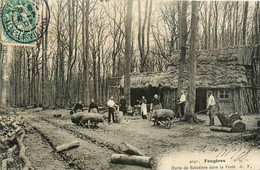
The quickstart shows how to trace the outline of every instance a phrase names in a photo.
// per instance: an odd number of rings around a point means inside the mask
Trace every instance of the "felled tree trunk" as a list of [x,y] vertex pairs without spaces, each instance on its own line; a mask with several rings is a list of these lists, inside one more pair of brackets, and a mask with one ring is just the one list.
[[55,150],[56,152],[60,152],[66,150],[77,147],[80,145],[79,141],[73,141],[73,142],[66,144],[61,145],[56,147]]
[[154,163],[154,159],[150,157],[142,156],[133,155],[119,154],[113,154],[111,157],[111,162],[114,163],[124,164],[137,165],[147,167],[152,167]]
[[119,144],[119,148],[122,152],[132,155],[137,155],[144,156],[144,154],[136,148],[133,146],[125,142],[123,142]]
[[214,131],[227,132],[231,132],[232,128],[228,127],[224,127],[222,126],[220,127],[211,127],[210,130]]

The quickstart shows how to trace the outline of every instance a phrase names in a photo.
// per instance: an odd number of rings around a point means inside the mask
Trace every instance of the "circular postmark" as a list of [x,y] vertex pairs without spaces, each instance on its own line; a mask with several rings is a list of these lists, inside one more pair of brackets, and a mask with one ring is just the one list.
[[4,5],[2,11],[2,22],[3,28],[6,34],[13,40],[20,43],[30,43],[40,39],[47,30],[49,24],[50,18],[50,13],[48,5],[46,1],[44,0],[7,0]]

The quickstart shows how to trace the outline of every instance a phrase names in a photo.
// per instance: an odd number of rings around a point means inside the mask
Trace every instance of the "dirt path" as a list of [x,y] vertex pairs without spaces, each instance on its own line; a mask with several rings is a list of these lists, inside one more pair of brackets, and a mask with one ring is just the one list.
[[[57,161],[48,161],[60,167],[60,169],[68,168],[75,169],[146,169],[142,167],[125,165],[116,165],[110,163],[110,156],[117,151],[117,147],[120,142],[127,142],[139,148],[147,155],[155,158],[156,164],[153,169],[158,168],[162,158],[174,152],[187,151],[193,151],[194,148],[198,148],[204,145],[211,147],[215,146],[220,147],[224,145],[235,145],[247,148],[250,144],[235,139],[242,135],[239,133],[229,134],[231,133],[218,133],[210,131],[209,127],[202,125],[192,125],[187,123],[181,122],[174,123],[171,129],[166,129],[162,126],[152,126],[153,123],[147,120],[141,120],[140,118],[134,119],[130,117],[125,117],[126,121],[122,124],[114,124],[110,125],[106,124],[99,124],[99,128],[95,129],[88,129],[72,124],[67,110],[57,110],[53,111],[48,110],[36,113],[24,112],[19,112],[19,114],[23,115],[27,120],[41,135],[41,142],[45,140],[49,143],[48,152],[51,153],[51,147],[70,142],[74,140],[79,140],[81,144],[79,148],[73,149],[62,153],[57,156],[54,155],[49,159]],[[33,161],[33,166],[40,167],[42,161],[38,160]],[[62,118],[54,118],[53,114],[62,113]],[[247,120],[250,124],[254,124],[255,119],[251,117]],[[29,149],[28,151],[37,155],[37,151],[31,150]],[[253,125],[248,128],[255,128]],[[204,116],[202,119],[208,118]]]

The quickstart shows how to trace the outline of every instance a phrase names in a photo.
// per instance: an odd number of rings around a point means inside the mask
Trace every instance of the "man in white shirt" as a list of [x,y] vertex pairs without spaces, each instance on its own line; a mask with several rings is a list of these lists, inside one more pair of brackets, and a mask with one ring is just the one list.
[[214,116],[215,112],[214,114],[215,108],[216,103],[214,98],[212,94],[212,92],[209,92],[210,95],[208,99],[207,110],[209,114],[209,121],[210,119],[209,123],[210,127],[212,125],[214,125],[214,118],[215,114]]
[[107,103],[107,104],[109,108],[108,110],[109,114],[108,118],[108,122],[109,124],[111,120],[111,116],[112,114],[112,118],[113,122],[115,122],[114,115],[114,110],[115,106],[117,106],[113,99],[113,96],[111,96]]
[[185,110],[186,101],[186,97],[185,92],[183,89],[181,92],[182,93],[180,97],[179,104],[181,112],[180,118],[183,118]]

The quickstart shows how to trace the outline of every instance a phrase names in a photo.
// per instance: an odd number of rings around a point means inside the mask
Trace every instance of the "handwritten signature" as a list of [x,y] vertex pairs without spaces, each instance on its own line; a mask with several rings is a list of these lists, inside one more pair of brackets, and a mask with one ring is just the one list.
[[209,147],[208,145],[204,145],[193,149],[196,151],[200,153],[206,153],[204,152],[209,151],[215,153],[215,158],[229,158],[234,161],[232,162],[237,162],[237,161],[241,163],[243,161],[247,158],[248,154],[253,150],[253,147],[251,147],[248,149],[243,149],[240,147],[235,146],[232,148],[228,148],[227,145],[225,145],[221,148],[217,147]]

